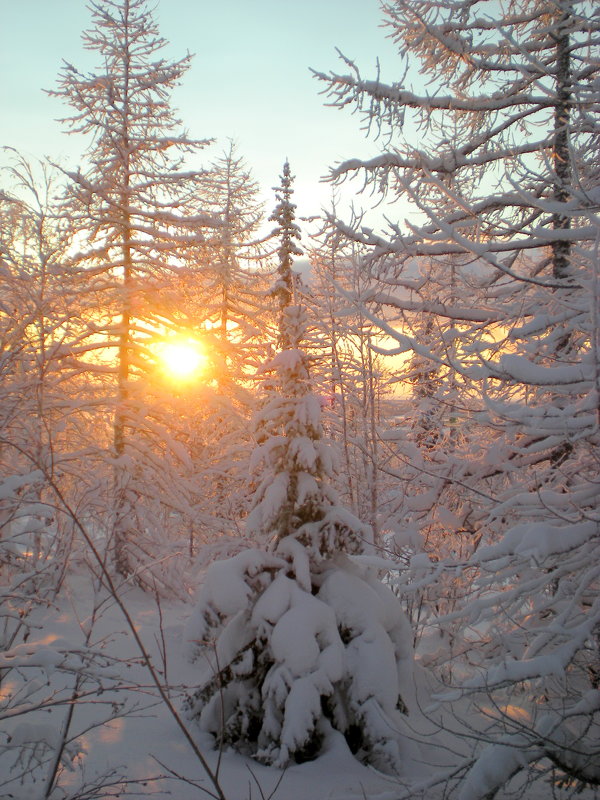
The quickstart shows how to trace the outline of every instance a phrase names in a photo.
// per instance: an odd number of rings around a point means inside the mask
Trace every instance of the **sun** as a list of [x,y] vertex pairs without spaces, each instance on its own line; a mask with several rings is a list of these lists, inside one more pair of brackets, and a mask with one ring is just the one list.
[[157,347],[158,357],[162,371],[172,380],[183,381],[190,381],[199,377],[206,369],[208,365],[208,358],[201,345],[196,339],[178,339],[173,341],[163,342]]

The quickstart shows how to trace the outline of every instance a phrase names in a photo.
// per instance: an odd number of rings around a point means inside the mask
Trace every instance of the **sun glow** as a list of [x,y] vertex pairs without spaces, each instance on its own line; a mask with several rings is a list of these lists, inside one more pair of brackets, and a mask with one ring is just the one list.
[[201,345],[198,341],[191,339],[178,339],[173,341],[161,343],[157,348],[158,356],[162,371],[171,379],[179,381],[189,381],[197,379],[208,367],[208,358]]

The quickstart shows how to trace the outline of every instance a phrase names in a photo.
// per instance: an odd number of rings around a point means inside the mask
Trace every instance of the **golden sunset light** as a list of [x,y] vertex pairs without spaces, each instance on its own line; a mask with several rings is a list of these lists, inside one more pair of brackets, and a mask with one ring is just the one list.
[[161,370],[171,379],[179,381],[191,381],[197,379],[208,367],[208,358],[199,341],[191,339],[179,339],[169,342],[162,343],[156,347]]

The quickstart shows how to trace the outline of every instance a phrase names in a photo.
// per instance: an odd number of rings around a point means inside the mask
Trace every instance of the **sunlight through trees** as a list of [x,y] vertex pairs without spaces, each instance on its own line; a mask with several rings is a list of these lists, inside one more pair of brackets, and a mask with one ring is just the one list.
[[92,0],[82,42],[94,64],[87,72],[65,61],[50,97],[66,109],[62,125],[82,149],[78,164],[26,156],[0,145],[0,796],[71,800],[137,795],[190,800],[203,792],[219,800],[392,797],[396,800],[596,799],[600,785],[600,165],[600,17],[592,0],[381,0],[383,30],[399,52],[392,74],[370,74],[340,50],[341,72],[312,72],[327,105],[356,113],[370,146],[330,166],[331,205],[298,217],[293,173],[277,130],[264,130],[265,146],[281,153],[282,169],[267,205],[237,142],[193,138],[171,105],[175,89],[190,78],[191,55],[173,61],[147,0]]

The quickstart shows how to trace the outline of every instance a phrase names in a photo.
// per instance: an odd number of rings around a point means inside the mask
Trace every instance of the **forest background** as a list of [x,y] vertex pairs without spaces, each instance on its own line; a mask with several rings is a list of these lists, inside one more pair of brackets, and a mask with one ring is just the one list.
[[[593,3],[576,0],[525,0],[521,3],[418,0],[381,3],[385,31],[399,54],[391,83],[342,56],[343,73],[312,73],[330,106],[354,109],[371,149],[331,166],[330,183],[341,191],[300,230],[292,170],[285,158],[270,208],[235,142],[225,139],[218,148],[181,125],[170,99],[191,66],[191,56],[169,60],[154,15],[143,0],[103,0],[90,4],[85,67],[66,61],[49,93],[67,130],[86,143],[78,163],[35,159],[4,146],[0,207],[0,467],[0,562],[2,573],[1,760],[7,798],[41,784],[41,797],[103,797],[128,791],[128,776],[85,776],[86,754],[78,745],[87,730],[132,713],[132,705],[112,699],[102,721],[77,716],[105,692],[112,698],[149,692],[168,711],[216,797],[226,797],[203,734],[277,769],[328,754],[334,731],[355,758],[397,778],[393,796],[439,795],[472,798],[551,791],[561,797],[597,794],[600,693],[599,509],[600,327],[598,259],[600,20]],[[209,672],[181,686],[168,682],[169,657],[161,624],[163,603],[175,603],[188,618],[187,657],[209,663]],[[86,573],[95,587],[93,609],[80,619],[77,643],[55,644],[43,635],[74,581]],[[95,635],[108,598],[139,651],[125,659]],[[127,606],[133,592],[157,605],[159,627],[145,643]],[[133,688],[122,677],[139,665],[146,671]],[[311,265],[303,280],[292,269],[301,257]],[[380,200],[375,216],[362,212]]]

